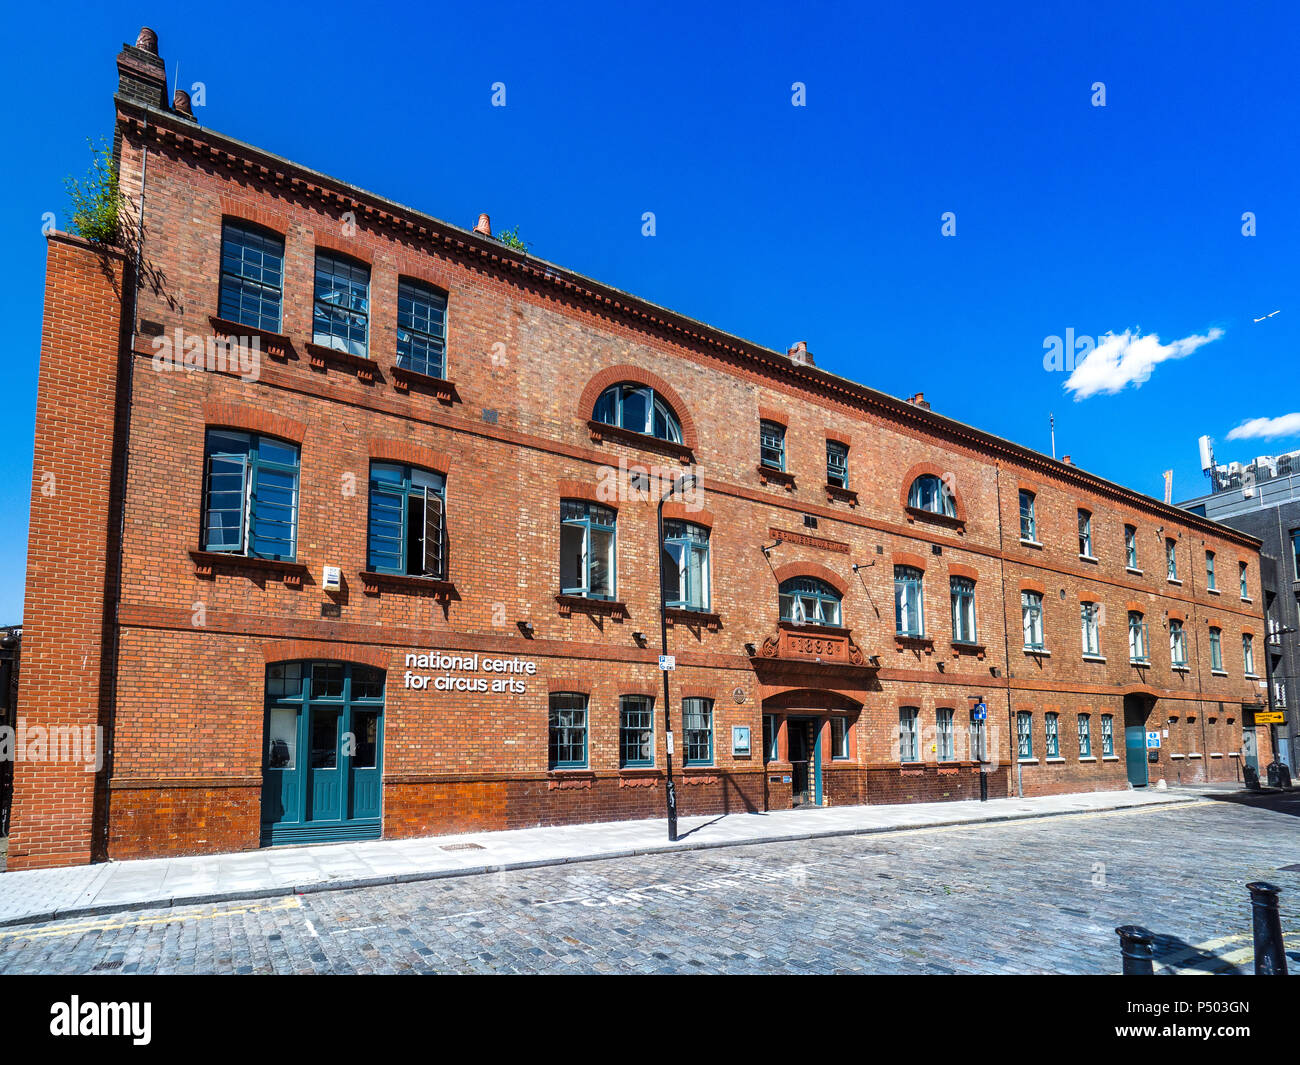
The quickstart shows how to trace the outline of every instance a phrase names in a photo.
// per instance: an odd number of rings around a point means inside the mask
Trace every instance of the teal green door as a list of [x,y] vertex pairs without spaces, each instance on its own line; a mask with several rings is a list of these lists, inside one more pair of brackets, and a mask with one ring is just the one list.
[[274,663],[267,671],[262,806],[262,842],[270,844],[377,838],[381,835],[384,671],[367,666],[328,662]]
[[1145,787],[1149,783],[1146,741],[1146,731],[1147,707],[1145,701],[1141,696],[1132,694],[1124,696],[1125,747],[1127,778],[1132,787]]
[[1146,787],[1149,781],[1148,777],[1145,728],[1141,725],[1125,727],[1127,775],[1129,782],[1135,787]]

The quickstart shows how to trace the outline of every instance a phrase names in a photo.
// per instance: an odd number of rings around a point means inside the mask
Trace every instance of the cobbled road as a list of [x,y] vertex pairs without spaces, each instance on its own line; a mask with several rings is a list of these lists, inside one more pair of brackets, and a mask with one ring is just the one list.
[[1176,807],[679,853],[419,883],[127,913],[0,929],[0,973],[533,973],[1114,973],[1119,967],[1117,924],[1140,923],[1158,934],[1157,958],[1184,971],[1249,971],[1246,962],[1227,963],[1211,949],[1198,958],[1193,946],[1234,938],[1237,947],[1250,942],[1249,880],[1277,882],[1289,948],[1300,943],[1300,827],[1300,797],[1246,803],[1212,800]]

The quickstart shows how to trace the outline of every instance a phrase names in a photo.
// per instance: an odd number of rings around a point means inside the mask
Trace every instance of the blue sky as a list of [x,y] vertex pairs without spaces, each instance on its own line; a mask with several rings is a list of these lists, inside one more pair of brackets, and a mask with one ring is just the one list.
[[[1226,440],[1234,426],[1300,412],[1295,376],[1300,305],[1293,303],[1299,230],[1294,49],[1299,17],[1285,5],[1049,4],[738,5],[710,12],[695,5],[427,5],[369,4],[64,5],[53,31],[47,9],[20,5],[8,17],[11,106],[11,164],[1,172],[0,314],[16,326],[0,406],[6,431],[0,494],[0,624],[21,618],[44,265],[43,212],[68,223],[64,178],[88,168],[86,138],[110,133],[117,50],[146,23],[156,29],[170,78],[206,85],[199,122],[463,226],[488,210],[496,228],[517,226],[536,254],[775,349],[806,339],[820,366],[899,396],[922,390],[938,411],[1047,452],[1049,413],[1055,412],[1058,451],[1098,474],[1160,496],[1163,469],[1175,470],[1175,499],[1203,491],[1195,438],[1215,436],[1220,461],[1300,448],[1300,416],[1273,438]],[[1087,399],[1065,389],[1069,374],[1044,370],[1045,341],[1072,329],[1076,336],[1120,335],[1093,365]],[[494,82],[506,84],[506,107],[490,106]],[[956,236],[941,235],[943,213],[956,214]],[[641,236],[645,211],[655,212],[656,236]],[[792,106],[793,83],[806,85],[806,107]],[[1254,212],[1256,236],[1242,236],[1243,213]],[[1105,83],[1105,107],[1092,106],[1094,82]]]

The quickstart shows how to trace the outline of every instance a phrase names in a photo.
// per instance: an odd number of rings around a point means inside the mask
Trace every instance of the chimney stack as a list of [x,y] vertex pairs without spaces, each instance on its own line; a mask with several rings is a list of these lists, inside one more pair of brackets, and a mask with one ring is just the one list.
[[904,401],[910,404],[917,406],[923,409],[929,410],[931,406],[929,402],[925,400],[923,392],[918,392]]
[[1069,466],[1073,465],[1071,457],[1069,454],[1063,456],[1062,461],[1065,465]]
[[158,53],[158,42],[156,32],[145,26],[140,31],[135,45],[124,44],[117,58],[119,76],[118,95],[134,103],[162,110],[167,110],[165,65]]
[[815,366],[815,361],[813,355],[807,349],[807,345],[805,341],[799,341],[789,348],[787,353],[792,362],[802,365]]
[[482,234],[491,238],[492,233],[489,216],[487,213],[481,213],[474,228],[474,232]]

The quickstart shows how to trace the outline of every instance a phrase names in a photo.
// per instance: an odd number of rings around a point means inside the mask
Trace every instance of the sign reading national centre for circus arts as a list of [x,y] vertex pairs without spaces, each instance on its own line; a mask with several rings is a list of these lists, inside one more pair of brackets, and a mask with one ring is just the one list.
[[516,656],[493,657],[476,653],[454,654],[436,651],[406,653],[403,683],[406,689],[425,691],[525,694],[526,679],[537,675],[537,663]]

